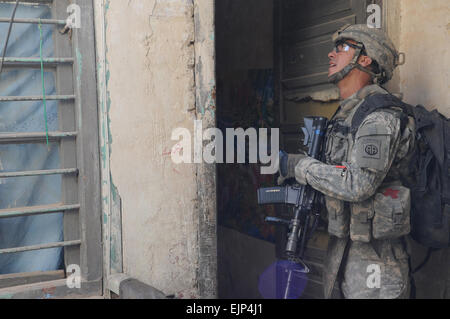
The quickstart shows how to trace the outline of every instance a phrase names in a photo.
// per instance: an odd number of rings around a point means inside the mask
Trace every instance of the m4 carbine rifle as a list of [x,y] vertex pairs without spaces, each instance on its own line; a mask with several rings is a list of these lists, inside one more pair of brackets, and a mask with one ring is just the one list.
[[[262,205],[269,204],[285,204],[294,206],[294,216],[291,221],[273,217],[266,217],[265,221],[272,224],[285,226],[289,229],[285,254],[288,260],[303,265],[303,273],[309,273],[309,269],[303,261],[303,256],[306,245],[313,232],[314,232],[319,222],[321,205],[321,194],[308,185],[293,184],[288,186],[282,187],[262,188],[258,189],[258,204]],[[308,156],[316,159],[321,160],[322,149],[327,126],[327,119],[322,117],[308,117],[304,119],[305,128],[302,128],[304,135],[304,144],[308,150]],[[280,170],[283,176],[287,176],[287,154],[280,150]],[[289,279],[285,297],[288,295],[290,277]]]

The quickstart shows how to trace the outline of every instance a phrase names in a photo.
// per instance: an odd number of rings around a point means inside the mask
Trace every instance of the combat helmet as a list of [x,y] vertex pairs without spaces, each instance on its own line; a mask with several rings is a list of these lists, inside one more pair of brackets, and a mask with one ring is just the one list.
[[[332,37],[334,43],[344,40],[353,40],[358,43],[353,60],[342,70],[330,76],[329,81],[333,83],[337,83],[350,73],[350,71],[356,68],[369,74],[372,76],[374,83],[383,84],[389,81],[393,76],[394,68],[405,63],[405,57],[404,53],[399,53],[392,42],[383,30],[375,28],[370,28],[364,24],[352,25],[348,24],[339,29]],[[378,70],[375,71],[371,69],[363,67],[357,63],[358,59],[363,52],[378,64]],[[400,60],[402,56],[402,62]]]

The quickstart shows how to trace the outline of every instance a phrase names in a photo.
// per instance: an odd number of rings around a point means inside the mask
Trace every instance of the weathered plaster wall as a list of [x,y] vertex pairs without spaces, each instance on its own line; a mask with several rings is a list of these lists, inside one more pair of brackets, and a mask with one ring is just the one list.
[[431,109],[438,108],[440,112],[450,118],[450,52],[449,48],[450,40],[450,5],[448,0],[435,0],[431,1],[415,0],[402,0],[401,5],[401,25],[400,50],[406,53],[406,64],[400,68],[400,87],[405,96],[405,101],[416,104],[423,104]]
[[[401,4],[400,0],[385,0],[383,3],[383,26],[387,32],[391,40],[393,41],[399,51],[401,31]],[[386,86],[389,91],[393,93],[400,93],[400,71],[398,67],[394,73],[393,79],[389,82],[388,82]]]
[[450,42],[450,6],[448,0],[435,0],[431,1],[415,0],[385,0],[387,7],[387,26],[389,34],[399,50],[406,53],[406,64],[399,67],[393,80],[389,87],[395,88],[403,93],[405,101],[412,104],[422,104],[431,109],[436,108],[450,118],[450,96],[448,92],[450,87],[450,51],[448,47]]
[[[196,164],[197,196],[196,200],[198,216],[198,256],[197,283],[199,295],[204,298],[212,298],[217,297],[217,245],[216,182],[216,164]],[[197,120],[201,120],[203,129],[216,127],[216,97],[215,24],[214,13],[215,1],[207,0],[194,0],[195,44],[195,80]],[[204,141],[204,145],[209,142]]]
[[197,270],[199,257],[196,168],[193,164],[175,165],[170,158],[171,150],[175,142],[171,141],[172,131],[178,127],[188,128],[192,133],[195,116],[195,87],[194,68],[195,62],[194,39],[194,1],[180,0],[132,0],[128,1],[110,0],[105,2],[105,32],[106,96],[106,104],[109,123],[109,140],[111,181],[114,192],[121,197],[123,250],[123,272],[151,285],[167,294],[190,298],[199,297],[197,282]]
[[[400,51],[406,52],[406,64],[400,67],[400,89],[404,96],[405,101],[412,104],[422,104],[431,109],[437,109],[450,118],[450,96],[449,92],[450,84],[450,3],[446,0],[435,0],[431,1],[415,0],[402,0],[400,6],[401,10],[400,31]],[[431,260],[415,277],[418,298],[450,298],[450,248],[433,253]],[[421,262],[426,250],[418,245],[414,245],[412,259],[413,266]]]
[[[385,0],[387,14],[386,19],[388,33],[396,45],[398,50],[406,54],[406,63],[398,68],[393,79],[387,87],[394,92],[400,92],[404,94],[404,100],[411,104],[422,104],[431,110],[436,108],[450,118],[450,96],[449,92],[450,80],[450,52],[449,48],[450,40],[450,6],[448,0],[435,0],[431,1],[415,0]],[[417,298],[450,298],[450,249],[445,249],[433,253],[425,267],[414,275]],[[427,249],[410,240],[412,255],[411,261],[413,268],[417,267],[424,259]]]

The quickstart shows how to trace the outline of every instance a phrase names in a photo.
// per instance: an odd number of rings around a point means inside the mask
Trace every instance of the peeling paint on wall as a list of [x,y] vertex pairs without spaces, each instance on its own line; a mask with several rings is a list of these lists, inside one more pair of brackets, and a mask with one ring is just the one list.
[[[123,272],[122,255],[121,216],[121,200],[113,181],[110,172],[110,159],[112,138],[109,112],[111,105],[111,99],[109,87],[110,76],[108,56],[107,36],[106,32],[108,24],[106,15],[110,5],[110,1],[94,0],[95,10],[97,61],[97,73],[99,98],[100,142],[100,148],[102,188],[103,241],[104,253],[104,279],[105,283],[110,274]],[[104,284],[104,292],[108,297],[109,293]]]
[[[112,174],[104,179],[103,198],[107,208],[105,221],[111,225],[105,238],[110,246],[108,252],[112,269],[116,258],[118,241],[114,240],[114,209],[122,213],[124,272],[169,294],[181,294],[186,297],[199,296],[196,272],[198,264],[198,219],[195,207],[196,190],[195,169],[193,165],[176,166],[166,154],[172,145],[170,138],[172,130],[177,127],[191,128],[196,115],[191,111],[195,106],[195,94],[194,67],[195,63],[194,40],[193,2],[180,0],[141,1],[132,0],[128,1],[104,1],[105,20],[104,24],[103,63],[100,67],[104,73],[103,82],[104,94],[100,104],[104,118],[101,134],[105,142],[101,147],[103,168]],[[213,90],[210,97],[206,108],[212,110]],[[185,245],[183,249],[174,249],[181,244]]]
[[450,52],[449,48],[450,38],[447,27],[450,15],[450,8],[448,0],[436,0],[430,1],[413,0],[401,2],[401,26],[400,51],[406,52],[406,64],[400,67],[400,87],[406,102],[414,104],[421,104],[430,109],[435,108],[450,118],[450,96],[449,92],[450,74]]
[[[197,193],[195,209],[198,215],[197,233],[198,237],[198,268],[196,274],[196,280],[198,288],[198,293],[201,298],[217,298],[217,222],[216,199],[216,166],[212,164],[201,164],[196,166],[196,187]],[[214,36],[210,36],[215,32],[214,19],[214,1],[196,1],[194,14],[195,30],[195,50],[196,70],[195,74],[197,119],[201,119],[204,129],[216,127],[216,113],[215,52]]]

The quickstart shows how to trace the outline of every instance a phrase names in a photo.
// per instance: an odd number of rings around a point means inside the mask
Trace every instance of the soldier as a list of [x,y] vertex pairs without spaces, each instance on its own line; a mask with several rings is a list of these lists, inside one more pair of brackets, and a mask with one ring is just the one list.
[[280,177],[279,183],[293,176],[301,184],[310,186],[324,194],[328,215],[328,232],[331,234],[323,274],[325,297],[330,298],[334,283],[339,284],[344,298],[409,298],[409,259],[403,237],[409,233],[410,193],[399,181],[400,172],[407,163],[414,145],[413,120],[402,128],[402,110],[394,107],[380,109],[365,117],[355,135],[350,130],[354,114],[367,96],[374,94],[390,94],[380,86],[390,80],[399,61],[399,54],[383,30],[369,28],[365,25],[346,25],[333,35],[335,49],[329,53],[329,80],[338,86],[342,101],[328,128],[324,153],[325,163],[303,155],[288,155],[288,174]]

